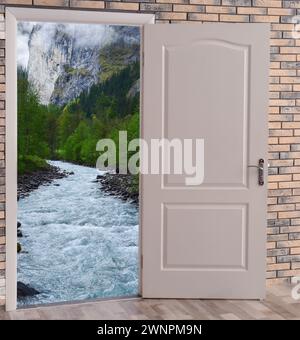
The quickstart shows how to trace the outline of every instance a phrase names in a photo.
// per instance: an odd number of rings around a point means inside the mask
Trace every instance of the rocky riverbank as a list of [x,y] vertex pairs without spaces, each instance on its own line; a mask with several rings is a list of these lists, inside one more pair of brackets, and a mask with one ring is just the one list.
[[72,172],[62,171],[57,167],[50,165],[47,169],[39,170],[32,173],[24,174],[18,176],[18,199],[28,196],[31,191],[37,190],[39,186],[44,185],[49,185],[53,181],[57,179],[63,178],[73,174]]
[[[23,174],[18,176],[18,200],[27,196],[33,191],[37,189],[42,185],[49,185],[53,181],[57,179],[63,178],[68,176],[74,174],[73,172],[68,172],[64,170],[61,170],[57,167],[50,165],[45,169],[36,171],[32,173]],[[17,294],[18,298],[22,298],[35,295],[40,293],[35,289],[27,285],[22,282],[18,281],[17,288]],[[18,238],[24,237],[21,228],[21,222],[18,221],[17,226],[17,234]],[[22,247],[20,241],[17,244],[17,252],[20,253],[22,252]]]
[[101,184],[101,189],[108,194],[116,196],[126,201],[129,201],[135,204],[139,204],[139,192],[138,177],[130,174],[125,174],[107,173],[103,175],[98,175],[96,181]]

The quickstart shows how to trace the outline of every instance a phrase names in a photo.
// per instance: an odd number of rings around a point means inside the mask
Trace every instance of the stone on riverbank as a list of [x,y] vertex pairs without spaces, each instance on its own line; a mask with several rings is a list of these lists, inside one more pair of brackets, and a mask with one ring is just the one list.
[[31,191],[37,190],[39,186],[49,184],[54,180],[63,178],[73,174],[66,171],[62,171],[57,167],[53,166],[49,166],[47,169],[41,170],[36,171],[32,173],[25,174],[18,176],[18,199],[28,196]]
[[21,222],[17,221],[17,237],[23,237],[22,231],[21,230],[21,224],[22,226]]
[[137,204],[139,203],[139,195],[138,188],[137,177],[130,174],[125,174],[105,173],[107,174],[97,176],[97,180],[101,185],[102,190],[107,193],[121,198],[122,199]]
[[39,292],[35,289],[19,281],[17,283],[17,297],[19,298],[23,297],[32,296],[39,294]]

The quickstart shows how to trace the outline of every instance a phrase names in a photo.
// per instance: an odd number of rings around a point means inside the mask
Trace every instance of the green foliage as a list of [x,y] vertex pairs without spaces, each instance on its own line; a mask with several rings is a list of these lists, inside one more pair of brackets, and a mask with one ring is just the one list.
[[129,60],[139,53],[139,44],[133,45],[129,45],[124,42],[117,41],[106,46],[100,51],[99,62],[100,60],[101,69],[100,78],[100,82],[104,82],[109,79],[115,74],[118,73],[125,68]]
[[59,143],[60,146],[64,145],[68,138],[75,130],[78,125],[83,118],[85,114],[84,113],[81,109],[80,105],[78,104],[78,100],[74,100],[66,105],[61,115],[59,116],[57,124],[57,135]]
[[49,157],[49,148],[44,138],[47,131],[46,120],[46,108],[39,104],[39,98],[27,80],[27,75],[25,71],[19,69],[18,78],[18,132],[19,136],[18,145],[18,155],[37,155],[41,157]]
[[48,164],[44,159],[40,158],[37,156],[33,156],[29,155],[25,156],[20,155],[19,157],[18,155],[18,172],[19,174],[30,173],[39,170],[43,170],[47,169],[49,165]]
[[45,126],[46,124],[47,130],[47,131],[45,135],[45,139],[47,144],[49,148],[49,158],[51,159],[55,159],[57,154],[58,142],[57,132],[58,128],[58,119],[61,113],[60,109],[57,106],[49,104],[47,108]]
[[137,174],[133,176],[131,186],[129,189],[129,192],[133,194],[138,194],[139,192],[139,175]]
[[64,148],[62,152],[62,155],[65,160],[78,163],[82,163],[81,156],[81,152],[82,146],[85,140],[88,140],[90,135],[90,129],[86,121],[81,121],[75,130],[67,139],[64,145]]
[[119,131],[123,130],[127,131],[129,140],[139,137],[139,92],[129,96],[128,94],[139,78],[139,63],[130,64],[120,72],[115,74],[109,79],[103,83],[92,86],[89,92],[83,92],[77,99],[66,105],[58,119],[57,128],[58,147],[57,154],[59,158],[72,162],[88,165],[94,165],[99,155],[96,151],[96,144],[99,139],[104,138],[110,138],[115,141],[118,151],[119,137]]
[[69,65],[65,65],[64,67],[64,71],[70,75],[76,75],[85,76],[89,75],[90,72],[85,68],[84,67],[80,68],[74,68]]
[[140,70],[139,62],[132,63],[119,72],[114,74],[107,80],[105,82],[93,85],[89,91],[83,91],[79,97],[78,103],[88,116],[95,114],[100,118],[104,120],[109,120],[115,117],[121,118],[139,111],[139,91],[134,95],[129,96],[128,94],[136,82],[139,78]]
[[55,143],[52,129],[49,129],[49,125],[53,128],[56,118],[58,114],[56,109],[51,106],[47,107],[40,104],[38,96],[29,83],[27,79],[27,72],[19,68],[18,73],[18,163],[19,161],[18,167],[19,173],[30,172],[45,167],[46,163],[43,159],[52,157],[55,147]]

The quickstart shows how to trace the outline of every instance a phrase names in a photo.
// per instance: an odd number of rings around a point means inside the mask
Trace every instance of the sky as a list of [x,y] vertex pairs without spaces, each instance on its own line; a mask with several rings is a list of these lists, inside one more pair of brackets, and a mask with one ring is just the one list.
[[[45,23],[23,22],[18,22],[17,43],[17,60],[18,66],[22,66],[23,68],[27,68],[29,57],[29,49],[28,45],[30,34],[32,30],[35,25],[40,25],[40,34],[42,34],[43,50],[49,44],[54,37],[55,32],[58,25],[57,23]],[[73,37],[77,46],[92,47],[100,45],[104,38],[104,33],[106,29],[110,29],[108,25],[82,24],[63,24],[62,27],[66,33]]]

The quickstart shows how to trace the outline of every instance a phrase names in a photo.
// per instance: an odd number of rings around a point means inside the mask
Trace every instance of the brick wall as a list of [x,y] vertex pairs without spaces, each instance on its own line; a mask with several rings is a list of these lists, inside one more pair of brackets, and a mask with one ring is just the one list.
[[155,0],[135,0],[113,1],[87,0],[0,0],[0,304],[4,304],[5,294],[5,241],[4,198],[5,180],[4,176],[5,166],[4,160],[5,98],[5,63],[4,52],[5,32],[4,15],[5,5],[15,5],[84,8],[101,10],[105,9],[120,11],[135,11],[155,13],[157,22],[162,23],[178,23],[203,21],[222,22],[270,22],[272,27],[270,57],[271,61],[270,78],[269,137],[269,190],[268,207],[269,217],[267,226],[268,240],[268,262],[267,275],[269,284],[287,281],[294,275],[300,275],[300,40],[292,39],[292,17],[300,13],[300,0]]

